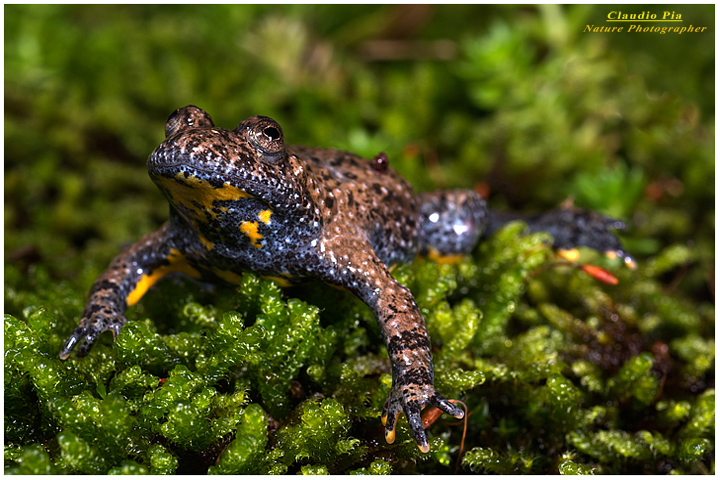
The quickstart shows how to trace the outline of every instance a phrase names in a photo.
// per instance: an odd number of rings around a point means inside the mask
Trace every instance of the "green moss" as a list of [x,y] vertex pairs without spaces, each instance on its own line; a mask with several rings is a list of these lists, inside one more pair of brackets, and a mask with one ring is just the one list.
[[715,389],[708,389],[696,398],[692,407],[689,420],[680,433],[681,436],[687,438],[708,436],[713,434],[715,426],[715,419],[714,415],[715,409]]
[[11,452],[6,449],[6,460],[11,460],[15,465],[6,469],[5,473],[15,475],[52,475],[57,473],[57,469],[51,460],[48,454],[42,446],[38,444],[32,444],[22,448],[19,452]]
[[387,461],[380,459],[373,461],[368,467],[364,467],[360,469],[349,472],[350,474],[359,475],[388,475],[392,473],[392,467]]
[[156,475],[165,474],[174,474],[178,466],[178,461],[176,457],[163,446],[155,444],[150,446],[148,449],[147,455],[149,462],[150,470],[150,474]]
[[137,463],[133,461],[123,461],[119,467],[111,468],[107,475],[148,475],[149,473],[148,469],[144,466]]
[[562,475],[591,475],[595,474],[595,469],[587,465],[575,462],[570,455],[562,455],[564,457],[558,466],[558,472]]
[[[209,468],[208,473],[215,474],[251,474],[266,473],[268,468],[273,471],[273,458],[278,455],[267,455],[265,451],[268,439],[266,415],[262,408],[253,403],[246,408],[240,420],[234,439],[221,454],[216,465]],[[280,471],[274,470],[274,473],[284,473],[281,466]]]
[[[392,381],[381,334],[367,306],[350,295],[315,283],[282,291],[275,283],[247,273],[237,287],[212,287],[179,278],[163,280],[127,313],[128,322],[116,340],[105,333],[87,358],[61,361],[57,355],[82,310],[88,288],[115,254],[167,219],[167,205],[144,173],[144,159],[163,138],[163,124],[169,112],[190,102],[204,107],[221,127],[230,127],[252,113],[275,116],[290,142],[347,149],[369,157],[386,150],[392,163],[419,191],[460,186],[489,192],[492,208],[538,213],[566,200],[628,221],[622,240],[640,263],[634,272],[595,252],[581,251],[581,261],[603,267],[619,278],[618,286],[605,285],[554,257],[544,233],[527,235],[523,223],[510,224],[455,265],[420,259],[393,271],[413,292],[432,338],[436,385],[447,398],[464,401],[469,413],[460,473],[603,474],[714,473],[714,341],[715,175],[713,51],[710,36],[587,34],[582,29],[606,17],[605,8],[586,5],[521,7],[360,5],[354,6],[114,6],[12,5],[5,7],[5,155],[4,376],[5,472],[11,474],[329,474],[452,473],[460,448],[464,425],[442,415],[428,430],[431,453],[418,451],[401,416],[394,445],[385,444],[379,416]],[[406,32],[396,41],[432,58],[373,61],[373,40],[387,38],[387,31]],[[714,6],[685,6],[682,20],[714,29]],[[637,13],[648,8],[629,5],[622,10]]]
[[498,474],[522,474],[532,472],[533,462],[532,455],[521,451],[510,451],[503,455],[491,449],[478,447],[469,452],[463,459],[463,464],[467,465],[471,471]]
[[308,400],[301,405],[298,412],[299,420],[298,424],[285,426],[278,433],[278,447],[285,452],[286,461],[290,463],[294,461],[307,460],[327,465],[333,461],[335,457],[349,454],[359,456],[361,452],[357,452],[360,441],[347,435],[350,427],[350,421],[346,411],[338,402],[332,399],[321,401]]
[[315,466],[305,465],[301,467],[301,473],[304,475],[328,475],[329,473],[325,466]]
[[653,365],[654,360],[651,354],[644,353],[639,356],[633,357],[625,364],[622,367],[616,376],[609,380],[608,385],[609,393],[614,397],[621,399],[626,399],[631,396],[648,405],[654,398],[657,392],[658,387],[657,380],[653,377],[648,375]]

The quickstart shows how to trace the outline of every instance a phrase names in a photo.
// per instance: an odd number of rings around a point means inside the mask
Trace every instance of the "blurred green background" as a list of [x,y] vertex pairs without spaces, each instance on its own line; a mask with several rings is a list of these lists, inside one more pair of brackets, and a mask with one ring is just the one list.
[[[167,204],[146,175],[145,158],[164,137],[164,121],[174,109],[191,103],[205,109],[220,127],[233,128],[244,118],[257,114],[272,116],[282,124],[287,142],[351,150],[371,158],[379,151],[387,152],[391,162],[419,190],[452,187],[472,187],[486,194],[494,208],[532,212],[548,210],[570,197],[579,205],[628,221],[624,242],[641,263],[674,245],[684,249],[684,260],[658,278],[667,292],[695,305],[714,305],[715,195],[714,178],[715,46],[715,5],[637,6],[633,5],[515,6],[361,5],[165,6],[5,5],[5,155],[4,197],[5,313],[22,318],[29,306],[43,305],[52,312],[80,311],[90,284],[121,248],[158,227],[167,217]],[[682,13],[683,25],[708,26],[704,33],[582,33],[587,25],[603,25],[610,10],[628,13],[674,11]],[[714,351],[714,327],[706,324],[700,331]]]

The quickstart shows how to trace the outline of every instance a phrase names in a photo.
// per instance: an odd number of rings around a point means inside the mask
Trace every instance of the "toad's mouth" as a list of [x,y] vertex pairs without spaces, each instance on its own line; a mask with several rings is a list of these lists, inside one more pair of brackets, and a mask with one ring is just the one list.
[[212,199],[219,200],[245,200],[253,198],[266,204],[279,212],[308,203],[304,190],[304,185],[288,174],[284,165],[272,165],[257,162],[242,152],[233,150],[229,156],[217,149],[213,150],[205,149],[195,151],[191,148],[163,143],[151,153],[147,161],[148,173],[155,184],[165,193],[176,191],[171,199],[183,198],[190,201],[194,198],[202,198],[201,204],[210,204]]
[[237,185],[243,185],[242,191],[246,188],[252,190],[262,186],[262,182],[250,175],[238,175],[237,168],[227,171],[216,168],[207,168],[199,167],[193,160],[183,161],[175,161],[164,163],[152,163],[148,160],[148,174],[156,184],[168,182],[177,182],[182,184],[204,188],[220,189],[230,187],[241,190]]

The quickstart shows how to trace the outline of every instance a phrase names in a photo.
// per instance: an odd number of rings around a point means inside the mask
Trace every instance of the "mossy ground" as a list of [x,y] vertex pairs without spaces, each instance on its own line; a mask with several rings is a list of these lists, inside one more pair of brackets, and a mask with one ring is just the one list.
[[[371,157],[380,151],[420,190],[458,186],[490,191],[494,208],[545,211],[569,196],[579,205],[628,220],[624,242],[640,262],[635,272],[589,251],[581,259],[614,272],[620,284],[603,285],[577,269],[557,264],[544,234],[524,235],[522,224],[511,224],[454,266],[420,259],[393,272],[412,289],[426,319],[434,349],[437,387],[448,397],[464,401],[470,411],[461,473],[713,473],[715,452],[714,385],[714,5],[676,7],[686,22],[711,27],[705,36],[582,34],[585,24],[605,21],[606,7],[364,6],[5,6],[5,473],[452,473],[463,428],[444,417],[430,427],[431,453],[421,455],[401,420],[395,445],[385,445],[378,416],[390,385],[389,362],[369,309],[349,294],[313,283],[286,290],[248,273],[238,287],[200,285],[184,278],[165,279],[128,313],[129,322],[114,344],[107,333],[87,358],[60,361],[57,354],[76,322],[90,284],[120,249],[163,223],[168,207],[144,173],[144,159],[162,138],[165,116],[190,102],[206,109],[220,126],[230,127],[251,114],[273,115],[283,126],[289,142],[348,149]],[[379,60],[376,40],[389,40],[400,58]]]

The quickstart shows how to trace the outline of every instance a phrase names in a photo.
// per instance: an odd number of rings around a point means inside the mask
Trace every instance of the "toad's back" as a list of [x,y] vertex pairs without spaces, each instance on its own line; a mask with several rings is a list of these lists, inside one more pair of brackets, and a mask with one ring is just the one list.
[[367,239],[383,262],[390,265],[411,260],[418,253],[419,202],[410,185],[393,169],[387,165],[387,157],[381,153],[372,160],[360,157],[351,153],[332,149],[313,148],[301,146],[288,146],[288,153],[295,156],[306,165],[308,172],[307,191],[323,220],[323,236],[329,238],[339,235],[348,235]]

